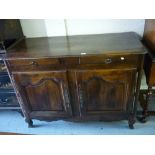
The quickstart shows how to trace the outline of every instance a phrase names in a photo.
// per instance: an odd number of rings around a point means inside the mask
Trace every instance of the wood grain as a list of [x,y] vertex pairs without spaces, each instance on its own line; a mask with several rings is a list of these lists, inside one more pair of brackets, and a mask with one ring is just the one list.
[[146,51],[136,34],[131,32],[131,33],[108,34],[94,35],[88,35],[65,37],[41,38],[25,39],[8,51],[8,53],[4,55],[4,59],[13,82],[21,106],[25,115],[26,121],[31,128],[33,124],[32,119],[36,119],[49,121],[62,119],[65,120],[77,121],[94,120],[107,120],[114,121],[123,119],[128,120],[130,128],[133,128],[135,121],[137,102],[140,86],[143,58]]

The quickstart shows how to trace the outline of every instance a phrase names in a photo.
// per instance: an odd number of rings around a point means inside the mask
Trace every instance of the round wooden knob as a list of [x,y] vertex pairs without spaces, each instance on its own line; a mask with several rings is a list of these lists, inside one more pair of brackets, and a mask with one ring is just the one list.
[[112,59],[110,58],[108,58],[103,61],[107,64],[110,64],[112,61]]
[[35,66],[39,64],[35,61],[33,61],[29,64],[32,65],[34,65]]

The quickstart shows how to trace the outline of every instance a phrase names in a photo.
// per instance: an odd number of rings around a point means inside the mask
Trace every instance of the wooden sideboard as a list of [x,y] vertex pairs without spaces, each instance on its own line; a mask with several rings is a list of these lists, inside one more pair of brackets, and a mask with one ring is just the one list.
[[101,34],[97,35],[84,35],[64,37],[38,38],[34,38],[24,39],[7,51],[7,53],[3,57],[16,92],[17,97],[23,111],[26,121],[31,128],[33,124],[32,119],[36,119],[48,121],[63,119],[61,120],[75,121],[102,120],[106,121],[127,120],[130,128],[134,128],[135,119],[137,108],[137,102],[139,93],[141,77],[143,66],[144,55],[146,52],[137,35],[131,31],[127,33]]
[[154,87],[155,85],[155,19],[149,19],[145,20],[145,25],[143,38],[143,42],[146,47],[147,47],[148,53],[146,55],[144,62],[144,69],[146,77],[146,82],[148,86],[148,89],[145,94],[146,96],[146,100],[145,98],[144,102],[141,102],[141,105],[143,109],[143,117],[141,119],[142,122],[146,122],[148,117],[149,113],[154,114],[155,114],[154,110],[148,111],[149,101],[150,103],[150,97],[155,94],[153,91],[152,87]]

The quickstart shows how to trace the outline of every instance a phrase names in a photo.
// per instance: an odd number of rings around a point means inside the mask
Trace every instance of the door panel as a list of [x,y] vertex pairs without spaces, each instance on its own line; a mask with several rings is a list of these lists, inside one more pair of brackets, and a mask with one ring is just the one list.
[[53,112],[53,116],[54,115],[60,114],[67,115],[71,114],[71,108],[69,100],[68,88],[68,84],[66,76],[66,71],[59,71],[57,72],[51,71],[49,72],[38,72],[18,73],[14,73],[13,76],[15,79],[18,88],[19,88],[21,96],[24,101],[30,112],[39,111],[49,111]]
[[[42,110],[46,111],[50,110],[57,111],[62,111],[64,110],[63,105],[62,103],[64,102],[62,96],[63,95],[62,92],[63,91],[58,84],[58,83],[51,78],[47,79],[44,79],[35,84],[30,84],[26,86],[24,86],[25,88],[24,90],[29,98],[29,102],[31,103],[32,110],[35,111]],[[36,104],[38,103],[45,103],[43,104]],[[37,97],[34,97],[35,96]]]
[[[132,82],[136,80],[132,80],[136,77],[136,70],[132,69],[134,70],[86,70],[76,71],[76,75],[78,87],[79,99],[79,103],[82,115],[88,115],[90,114],[99,115],[104,113],[104,111],[122,111],[122,112],[127,110],[129,102],[132,100],[131,97],[133,94],[134,85]],[[130,106],[132,106],[132,103],[130,103]]]

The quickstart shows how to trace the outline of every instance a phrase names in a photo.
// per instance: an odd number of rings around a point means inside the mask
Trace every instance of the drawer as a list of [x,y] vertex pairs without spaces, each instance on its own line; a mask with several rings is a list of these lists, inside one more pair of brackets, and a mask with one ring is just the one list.
[[24,71],[39,70],[50,70],[63,69],[68,66],[72,66],[80,64],[79,63],[79,57],[63,57],[61,58],[47,58],[25,59],[21,59],[7,60],[7,63],[9,67],[10,67],[12,71],[23,71],[24,68]]
[[53,67],[57,66],[61,64],[61,60],[58,58],[32,58],[34,59],[29,58],[27,59],[15,59],[7,60],[8,66],[13,69],[33,69],[31,70],[45,68]]
[[124,65],[128,65],[137,66],[138,62],[138,57],[139,59],[138,55],[103,55],[99,56],[84,56],[80,57],[80,64],[101,64],[109,66],[121,65],[120,66]]
[[36,59],[38,58],[34,59],[20,59],[12,60],[8,60],[10,66],[34,66],[45,65],[49,65],[60,64],[60,62],[58,58],[44,58]]
[[61,60],[61,64],[68,66],[69,65],[78,65],[80,61],[78,60],[80,60],[79,57],[64,57],[59,60]]
[[116,67],[136,67],[137,69],[138,64],[138,60],[139,56],[137,55],[113,55],[108,54],[106,55],[97,55],[76,57],[71,57],[53,58],[47,58],[23,59],[11,59],[7,60],[7,63],[9,67],[10,67],[12,71],[25,71],[42,70],[40,71],[53,70],[71,68],[92,66],[94,65],[97,67],[107,68]]

